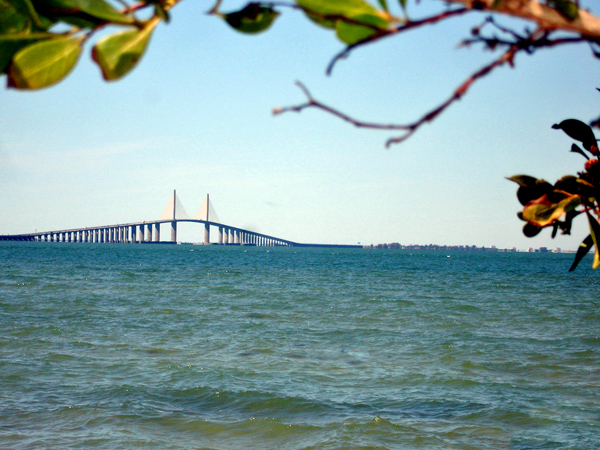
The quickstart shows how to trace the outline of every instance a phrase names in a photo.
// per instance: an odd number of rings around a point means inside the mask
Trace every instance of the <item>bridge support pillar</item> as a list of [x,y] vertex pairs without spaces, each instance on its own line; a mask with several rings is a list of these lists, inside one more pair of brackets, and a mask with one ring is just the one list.
[[223,228],[224,227],[220,226],[218,228],[218,244],[222,245],[223,243]]
[[143,242],[144,232],[144,227],[143,225],[139,225],[139,232],[138,239],[138,243],[142,243]]
[[205,223],[204,236],[204,245],[209,245],[210,243],[210,227],[209,223]]
[[146,239],[144,239],[148,242],[152,242],[152,224],[147,224],[146,229]]
[[177,239],[177,223],[176,221],[172,221],[171,224],[171,241],[172,243],[176,243]]
[[155,223],[154,226],[154,240],[155,242],[159,242],[160,240],[160,223]]
[[130,227],[131,239],[131,243],[136,243],[136,227],[137,226],[133,225]]

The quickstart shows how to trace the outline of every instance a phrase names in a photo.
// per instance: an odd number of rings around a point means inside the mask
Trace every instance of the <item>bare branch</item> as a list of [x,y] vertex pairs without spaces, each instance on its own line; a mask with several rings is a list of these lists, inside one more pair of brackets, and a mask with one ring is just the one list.
[[405,126],[405,129],[409,131],[403,135],[395,138],[390,138],[386,143],[387,148],[396,143],[400,143],[407,139],[424,124],[432,121],[443,112],[452,104],[463,96],[474,82],[487,75],[496,68],[508,63],[513,67],[513,61],[516,54],[521,49],[516,46],[513,46],[499,58],[491,63],[485,66],[473,74],[455,90],[453,94],[446,101],[436,108],[430,111],[417,121]]
[[504,14],[514,18],[519,18],[535,22],[541,28],[548,30],[560,30],[574,32],[589,40],[595,40],[600,39],[600,18],[597,17],[582,9],[579,10],[579,15],[575,20],[571,21],[564,17],[555,9],[534,0],[504,0],[500,2],[493,0],[445,0],[451,3],[462,4],[467,8]]
[[380,32],[354,44],[348,46],[334,57],[329,64],[326,71],[327,75],[331,75],[331,74],[336,63],[342,59],[345,59],[354,49],[377,41],[382,38],[391,36],[426,25],[435,24],[443,20],[463,14],[472,10],[466,8],[462,8],[444,12],[418,21],[410,21],[397,27],[386,30],[380,30]]
[[302,90],[308,101],[302,104],[288,107],[276,108],[272,110],[273,115],[277,115],[288,112],[300,112],[304,109],[312,107],[322,110],[356,126],[356,127],[363,128],[386,130],[406,130],[410,127],[404,125],[384,124],[364,122],[354,119],[344,113],[343,113],[320,102],[313,97],[304,84],[298,81],[295,84]]
[[514,57],[517,52],[523,49],[515,45],[512,47],[499,58],[479,70],[473,74],[455,90],[451,97],[443,103],[426,114],[418,120],[409,124],[384,124],[360,121],[349,116],[316,100],[302,83],[298,81],[296,84],[302,90],[308,101],[302,104],[293,106],[273,109],[273,115],[278,115],[287,112],[300,112],[305,109],[313,107],[324,111],[352,124],[356,127],[383,130],[398,130],[405,131],[404,135],[394,138],[390,138],[386,143],[387,148],[396,143],[400,143],[407,139],[423,125],[434,120],[452,104],[463,96],[474,82],[490,73],[494,69],[508,63],[512,66]]

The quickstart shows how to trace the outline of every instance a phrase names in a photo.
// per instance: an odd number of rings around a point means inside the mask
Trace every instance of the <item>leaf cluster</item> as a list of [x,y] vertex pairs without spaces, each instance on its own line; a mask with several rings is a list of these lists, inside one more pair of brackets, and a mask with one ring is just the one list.
[[[53,85],[67,76],[77,63],[84,45],[94,33],[107,26],[118,26],[120,31],[99,40],[92,48],[93,59],[99,66],[105,80],[116,80],[128,73],[137,63],[144,53],[153,30],[160,20],[168,20],[168,10],[179,0],[160,0],[144,1],[121,10],[107,0],[0,0],[0,74],[7,74],[7,86],[18,89],[38,89]],[[153,13],[146,20],[138,20],[135,12],[148,7],[153,7]]]
[[571,152],[582,155],[586,160],[583,171],[576,175],[566,175],[553,184],[541,179],[526,175],[518,175],[508,178],[519,185],[517,197],[523,208],[518,214],[519,218],[527,223],[523,227],[523,234],[528,237],[536,236],[543,228],[551,227],[553,239],[559,229],[564,234],[570,234],[573,220],[582,213],[587,217],[590,229],[590,233],[579,246],[571,271],[575,269],[580,261],[594,245],[595,249],[593,264],[594,269],[600,267],[600,225],[598,221],[600,214],[600,168],[598,143],[590,126],[576,119],[568,119],[552,126],[553,129],[560,129],[573,139],[580,142],[583,149],[572,143]]

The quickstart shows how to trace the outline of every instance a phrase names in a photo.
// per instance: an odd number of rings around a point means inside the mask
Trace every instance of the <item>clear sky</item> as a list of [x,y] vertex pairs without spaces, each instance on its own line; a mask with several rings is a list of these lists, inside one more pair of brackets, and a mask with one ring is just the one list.
[[[549,229],[531,240],[522,236],[515,185],[504,177],[522,173],[554,181],[559,177],[582,169],[583,157],[569,152],[572,140],[550,126],[566,118],[592,119],[600,116],[600,63],[585,44],[518,56],[514,70],[504,66],[474,85],[465,97],[403,144],[386,149],[384,143],[392,133],[357,129],[316,109],[272,117],[271,108],[302,103],[305,99],[294,83],[300,79],[316,98],[361,120],[408,123],[446,99],[465,78],[496,56],[479,48],[457,49],[457,45],[484,16],[476,14],[392,38],[357,50],[337,65],[331,77],[324,75],[328,62],[343,46],[331,32],[317,27],[298,12],[286,9],[268,32],[250,36],[233,31],[222,20],[204,14],[212,5],[210,1],[186,0],[172,10],[172,23],[159,25],[139,66],[119,82],[106,83],[90,57],[90,46],[68,78],[52,88],[34,92],[0,90],[0,234],[22,233],[158,219],[174,189],[191,217],[209,194],[221,222],[298,242],[361,244],[379,243],[476,245],[523,248],[545,246],[574,250],[588,232],[585,222],[575,226],[573,235],[551,239]],[[198,242],[204,238],[200,225],[181,225],[179,240]],[[224,10],[236,10],[243,2],[224,1]],[[583,4],[599,15],[597,2],[587,1]]]

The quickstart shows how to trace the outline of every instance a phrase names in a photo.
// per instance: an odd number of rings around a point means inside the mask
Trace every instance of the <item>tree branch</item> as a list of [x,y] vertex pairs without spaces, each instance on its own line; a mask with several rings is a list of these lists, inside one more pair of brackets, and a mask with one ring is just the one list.
[[327,76],[331,74],[336,63],[342,59],[345,59],[354,49],[377,41],[382,38],[391,36],[426,25],[435,24],[443,20],[457,16],[472,11],[468,8],[462,8],[444,12],[418,21],[410,21],[397,27],[382,31],[354,44],[348,46],[334,57],[329,64],[326,71]]
[[495,6],[495,0],[445,0],[451,3],[461,4],[470,9],[488,11],[494,13],[498,13],[535,22],[541,28],[547,30],[560,30],[574,32],[579,34],[587,40],[596,41],[600,38],[600,18],[597,17],[582,9],[579,9],[578,17],[572,22],[559,13],[557,10],[533,0],[504,0]]
[[452,104],[463,96],[474,82],[487,75],[496,68],[508,63],[512,66],[515,54],[524,49],[514,45],[500,57],[471,75],[471,76],[456,89],[450,98],[437,107],[427,113],[417,121],[409,124],[385,124],[366,122],[355,119],[340,111],[330,107],[315,99],[304,85],[299,81],[295,83],[302,90],[308,101],[302,104],[293,106],[273,109],[273,115],[277,115],[288,112],[295,112],[299,113],[306,108],[316,108],[324,111],[352,124],[356,127],[383,130],[397,130],[406,131],[403,135],[393,138],[388,139],[385,146],[388,148],[393,144],[402,142],[407,139],[422,126],[426,123],[432,121],[443,112]]

